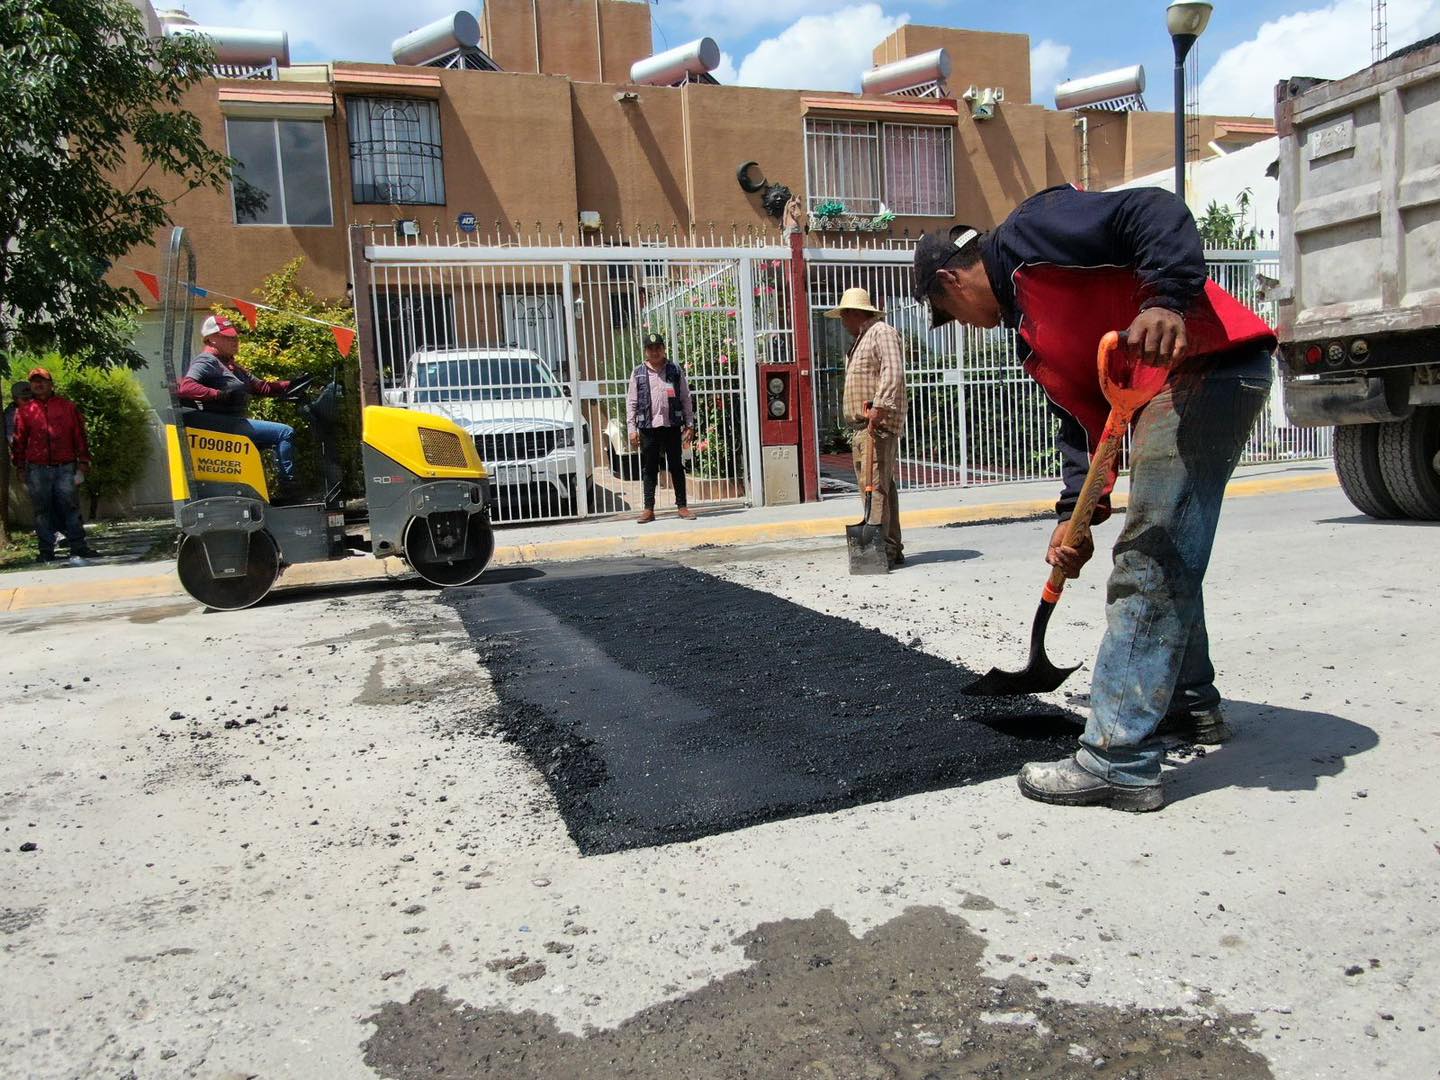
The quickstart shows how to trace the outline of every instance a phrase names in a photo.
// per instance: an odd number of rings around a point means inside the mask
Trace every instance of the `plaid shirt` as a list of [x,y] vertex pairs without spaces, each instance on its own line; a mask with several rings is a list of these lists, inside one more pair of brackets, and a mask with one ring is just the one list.
[[903,342],[900,333],[877,316],[853,342],[847,356],[846,378],[843,396],[843,418],[850,426],[858,428],[866,425],[865,403],[870,402],[888,412],[887,421],[877,429],[886,435],[899,435],[904,431],[907,407],[903,365]]

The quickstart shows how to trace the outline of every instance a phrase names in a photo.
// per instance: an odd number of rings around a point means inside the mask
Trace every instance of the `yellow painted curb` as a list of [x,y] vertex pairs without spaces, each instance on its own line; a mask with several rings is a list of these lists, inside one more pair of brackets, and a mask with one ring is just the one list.
[[[849,517],[830,516],[803,520],[683,529],[636,535],[583,538],[498,547],[491,562],[496,567],[651,553],[674,553],[704,546],[731,547],[825,537],[840,539]],[[0,589],[0,611],[16,611],[71,604],[99,603],[184,595],[174,574],[99,581],[83,581]],[[1053,512],[1054,500],[1044,499],[919,509],[902,512],[902,527],[914,529],[984,521],[1043,517]],[[408,572],[402,560],[355,558],[297,565],[286,570],[280,587],[327,585],[397,577]],[[1268,477],[1234,482],[1227,488],[1226,497],[1245,497],[1331,488],[1339,483],[1333,473],[1319,473],[1296,477]]]

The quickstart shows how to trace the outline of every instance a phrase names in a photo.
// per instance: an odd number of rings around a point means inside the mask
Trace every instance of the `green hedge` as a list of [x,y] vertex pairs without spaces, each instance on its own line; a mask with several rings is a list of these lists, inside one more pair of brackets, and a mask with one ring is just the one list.
[[31,367],[42,366],[54,376],[56,393],[73,401],[83,414],[93,463],[84,485],[88,498],[88,518],[95,518],[100,500],[123,498],[142,477],[151,452],[150,407],[135,373],[124,367],[105,367],[52,353],[41,355],[13,355],[9,362],[4,386],[5,403],[8,407],[10,384],[25,380]]

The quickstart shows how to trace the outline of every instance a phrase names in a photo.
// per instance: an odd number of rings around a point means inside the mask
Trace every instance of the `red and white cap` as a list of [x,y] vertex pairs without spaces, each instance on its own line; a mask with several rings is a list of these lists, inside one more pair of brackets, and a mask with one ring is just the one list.
[[217,335],[233,337],[238,337],[239,331],[231,321],[225,317],[212,315],[206,318],[202,326],[201,336],[202,340]]

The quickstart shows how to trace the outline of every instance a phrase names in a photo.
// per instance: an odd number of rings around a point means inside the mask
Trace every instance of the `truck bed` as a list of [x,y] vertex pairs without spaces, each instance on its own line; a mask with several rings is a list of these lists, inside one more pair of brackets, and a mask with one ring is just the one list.
[[[1294,371],[1300,372],[1303,347],[1312,342],[1324,346],[1342,339],[1440,328],[1440,44],[1413,48],[1344,79],[1306,87],[1312,80],[1291,80],[1277,88],[1281,225],[1278,330]],[[1401,361],[1401,356],[1353,356],[1347,339],[1343,362],[1333,363],[1333,349],[1312,371],[1361,363],[1371,368]]]

